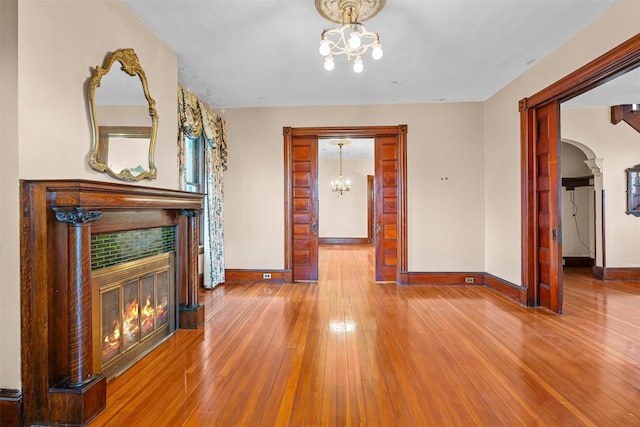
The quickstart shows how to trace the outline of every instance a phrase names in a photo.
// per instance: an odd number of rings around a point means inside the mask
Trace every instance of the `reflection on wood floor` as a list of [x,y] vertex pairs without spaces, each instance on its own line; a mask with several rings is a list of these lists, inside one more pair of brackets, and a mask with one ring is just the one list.
[[541,309],[526,309],[481,286],[402,286],[373,283],[374,254],[370,246],[327,246],[320,249],[320,279],[318,283],[280,284],[264,282],[221,286],[212,291],[202,291],[200,300],[206,304],[205,331],[179,331],[151,354],[108,385],[107,409],[96,418],[91,426],[276,426],[341,426],[354,425],[377,426],[533,426],[640,426],[640,282],[602,282],[592,279],[588,271],[570,270],[565,273],[565,315],[555,315]]

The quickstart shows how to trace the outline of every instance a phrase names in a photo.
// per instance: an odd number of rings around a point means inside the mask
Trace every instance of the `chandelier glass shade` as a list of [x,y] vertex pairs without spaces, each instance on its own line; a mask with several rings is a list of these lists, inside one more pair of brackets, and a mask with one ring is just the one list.
[[350,182],[344,179],[342,167],[342,151],[343,145],[349,144],[351,141],[340,141],[334,143],[339,146],[340,153],[339,156],[339,175],[337,180],[331,180],[331,190],[338,193],[340,195],[350,190]]
[[344,55],[349,63],[353,63],[353,69],[357,74],[364,70],[363,55],[370,50],[373,59],[378,60],[384,56],[378,33],[370,31],[358,20],[363,21],[377,14],[384,5],[385,0],[316,0],[316,6],[321,15],[334,22],[342,22],[342,26],[338,28],[332,28],[326,29],[322,32],[319,49],[320,54],[325,58],[324,67],[327,71],[331,71],[335,66],[334,57]]

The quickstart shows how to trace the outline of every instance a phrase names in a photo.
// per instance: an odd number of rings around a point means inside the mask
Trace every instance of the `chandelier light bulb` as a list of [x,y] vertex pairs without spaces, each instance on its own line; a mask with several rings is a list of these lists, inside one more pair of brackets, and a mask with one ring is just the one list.
[[355,31],[351,33],[348,44],[351,49],[358,49],[361,45],[362,39],[361,41],[360,33],[356,31]]
[[383,54],[383,52],[382,48],[380,44],[378,44],[374,46],[372,52],[372,56],[374,60],[378,60],[382,58]]
[[324,67],[326,71],[331,71],[334,69],[335,65],[333,58],[330,54],[329,56],[327,56],[324,63]]
[[329,44],[328,40],[324,39],[326,40],[321,40],[319,48],[319,52],[322,56],[327,57],[325,56],[329,55],[331,49]]
[[353,69],[353,71],[357,73],[361,73],[362,72],[364,67],[363,62],[360,56],[358,56],[354,62]]
[[[339,27],[326,28],[322,31],[320,39],[319,52],[325,59],[324,69],[331,71],[334,67],[334,58],[341,56],[351,65],[355,73],[361,73],[364,69],[363,57],[370,51],[374,61],[382,58],[383,52],[378,33],[367,29],[362,22],[376,15],[385,4],[386,0],[315,0],[316,7],[321,15],[330,21],[343,24]],[[360,10],[365,2],[367,7]]]

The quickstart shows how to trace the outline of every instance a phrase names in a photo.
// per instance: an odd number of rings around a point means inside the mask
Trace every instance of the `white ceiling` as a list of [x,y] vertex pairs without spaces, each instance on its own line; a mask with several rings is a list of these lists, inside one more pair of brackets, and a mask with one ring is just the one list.
[[[348,138],[349,144],[343,146],[343,159],[374,159],[374,138]],[[345,142],[345,138],[336,139],[332,138],[320,138],[318,141],[318,153],[319,159],[339,159],[339,147],[334,142],[339,140]]]
[[561,107],[603,107],[626,104],[640,103],[640,68],[636,68],[587,92],[569,100],[563,103]]
[[366,22],[368,29],[379,33],[385,56],[379,61],[364,57],[365,71],[356,75],[341,57],[337,57],[335,70],[326,72],[318,48],[321,30],[335,25],[320,16],[312,0],[124,0],[179,56],[179,81],[215,108],[316,105],[339,105],[484,101],[614,5],[620,0],[388,0],[378,15]]

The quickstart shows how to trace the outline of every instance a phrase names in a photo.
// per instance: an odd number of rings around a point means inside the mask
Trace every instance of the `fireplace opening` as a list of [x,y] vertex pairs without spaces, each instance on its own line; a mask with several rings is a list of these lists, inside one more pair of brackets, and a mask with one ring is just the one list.
[[[92,270],[94,311],[93,322],[94,371],[104,374],[109,380],[117,376],[157,346],[175,330],[176,309],[175,296],[175,251],[165,249],[173,249],[172,245],[163,244],[162,240],[173,240],[173,233],[162,229],[149,229],[95,236],[92,242],[92,248],[96,246],[95,257],[101,259],[94,263],[101,267]],[[149,246],[155,246],[155,250],[149,250]],[[92,252],[92,265],[94,262],[94,252]],[[113,244],[112,240],[118,240],[118,244]],[[148,256],[151,252],[162,252]],[[145,258],[130,260],[141,256]]]

